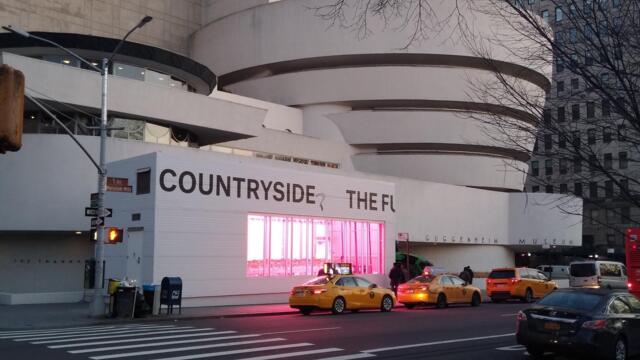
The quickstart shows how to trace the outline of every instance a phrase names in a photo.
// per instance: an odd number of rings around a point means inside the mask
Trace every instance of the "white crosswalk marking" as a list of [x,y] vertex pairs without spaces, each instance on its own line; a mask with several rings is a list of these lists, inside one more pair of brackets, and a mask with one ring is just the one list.
[[317,360],[350,360],[368,358],[372,357],[376,357],[376,355],[367,353],[359,353],[355,354],[345,355],[332,357],[319,359]]
[[[48,346],[49,348],[54,349],[88,346],[118,344],[133,342],[138,342],[143,340],[147,341],[183,338],[193,337],[214,335],[231,333],[235,333],[235,331],[220,331],[216,332],[208,332],[188,334],[167,336],[137,338],[113,340],[105,341],[89,342],[71,343],[72,344],[54,345]],[[256,334],[252,336],[260,336]]]
[[[148,343],[131,345],[117,346],[98,348],[94,348],[79,350],[75,350],[67,351],[70,353],[76,354],[83,353],[96,352],[118,350],[131,349],[136,348],[151,347],[172,345],[190,343],[204,342],[237,339],[255,337],[260,336],[256,334],[250,334],[248,335],[220,336],[221,337],[210,337],[186,340],[163,342]],[[232,331],[227,332],[232,334]]]
[[[102,326],[94,325],[94,326],[63,328],[40,329],[24,330],[1,331],[0,336],[17,334],[28,333],[35,333],[58,332],[65,332],[83,330],[89,330],[105,328],[113,328],[117,326],[113,325],[106,325]],[[125,327],[141,327],[152,326],[154,325],[131,324],[129,325],[125,325]]]
[[241,341],[225,343],[220,343],[196,346],[184,347],[144,351],[127,353],[111,354],[113,355],[94,356],[90,357],[91,359],[98,360],[119,358],[126,357],[157,354],[161,353],[176,352],[196,350],[212,348],[235,346],[246,345],[260,343],[284,341],[284,338],[272,338],[268,339],[262,339],[245,341]]
[[238,354],[252,352],[267,351],[292,348],[298,347],[310,346],[314,344],[308,343],[298,343],[285,345],[263,347],[243,349],[225,351],[219,352],[198,354],[167,358],[157,359],[158,360],[187,360],[204,358]]
[[50,335],[42,336],[34,336],[32,335],[15,338],[14,337],[15,341],[23,341],[46,340],[60,339],[64,338],[75,337],[87,335],[87,336],[91,335],[92,336],[105,335],[113,333],[122,334],[139,332],[172,328],[176,329],[180,329],[193,328],[191,327],[160,326],[154,327],[149,327],[141,329],[124,329],[126,330],[118,329],[113,329],[97,331],[91,331],[79,333],[61,334]]
[[[132,335],[136,336],[145,335],[156,335],[172,333],[193,332],[211,330],[213,330],[209,328],[205,329],[193,329],[189,328],[191,329],[177,330],[158,331],[146,332],[141,332],[133,334],[124,334],[110,335],[109,338],[117,338],[128,337]],[[105,336],[93,336],[89,337],[84,337],[63,339],[40,341],[32,342],[32,344],[49,344],[54,343],[67,342],[87,340],[92,340],[103,339]]]
[[[243,360],[269,360],[293,358],[315,358],[325,356],[324,360],[354,360],[377,356],[370,353],[345,354],[343,349],[335,347],[321,347],[308,342],[295,342],[279,336],[267,333],[241,333],[231,330],[215,330],[211,328],[197,328],[190,326],[164,325],[161,324],[134,324],[34,330],[5,331],[0,333],[0,341],[14,341],[24,344],[43,345],[50,349],[65,351],[76,358],[84,355],[86,360],[104,360],[138,358],[149,359],[153,356],[166,356],[162,360],[185,360],[232,356],[248,356]],[[305,329],[278,332],[283,334],[310,331],[323,331],[331,328]]]
[[84,331],[105,330],[110,329],[114,329],[116,326],[107,326],[103,327],[96,327],[83,329],[71,330],[67,331],[63,330],[54,330],[46,331],[42,330],[34,331],[25,331],[10,333],[0,333],[0,339],[6,339],[24,336],[35,336],[42,335],[42,336],[51,334],[70,333],[83,333]]
[[330,352],[343,351],[339,348],[327,348],[323,349],[320,349],[294,352],[278,354],[261,356],[242,359],[245,360],[265,360],[285,358],[292,357],[310,355]]

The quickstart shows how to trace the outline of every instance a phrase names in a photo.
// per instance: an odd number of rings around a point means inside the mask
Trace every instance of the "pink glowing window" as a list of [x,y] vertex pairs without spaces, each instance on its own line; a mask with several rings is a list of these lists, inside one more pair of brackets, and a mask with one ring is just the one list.
[[384,223],[380,222],[295,216],[251,214],[248,216],[247,277],[280,276],[315,276],[326,262],[351,262],[355,274],[381,274],[384,268]]

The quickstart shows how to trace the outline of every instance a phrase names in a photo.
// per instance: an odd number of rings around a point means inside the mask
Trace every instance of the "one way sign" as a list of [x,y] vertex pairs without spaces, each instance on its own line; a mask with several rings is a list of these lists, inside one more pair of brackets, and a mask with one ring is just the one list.
[[104,224],[105,220],[105,218],[103,217],[100,217],[96,218],[91,218],[91,228],[96,228],[96,227],[101,225]]
[[[85,210],[85,216],[90,217],[97,217],[99,216],[98,212],[98,208],[92,207],[86,207]],[[102,217],[112,217],[112,212],[113,212],[111,208],[105,208],[104,215],[103,213]]]

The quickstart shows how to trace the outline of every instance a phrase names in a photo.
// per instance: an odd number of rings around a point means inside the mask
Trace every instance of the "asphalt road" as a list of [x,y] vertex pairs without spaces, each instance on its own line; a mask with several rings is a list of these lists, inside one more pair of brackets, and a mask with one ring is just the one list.
[[[516,344],[514,334],[516,313],[526,305],[517,303],[484,304],[478,308],[466,306],[454,306],[441,310],[433,308],[418,308],[411,310],[396,308],[392,313],[368,312],[364,311],[336,316],[328,313],[315,313],[310,316],[294,315],[175,321],[145,322],[77,328],[32,330],[21,332],[0,332],[0,359],[90,359],[94,360],[123,359],[148,360],[152,359],[183,360],[206,358],[267,360],[272,359],[326,359],[343,360],[372,358],[393,359],[435,359],[458,360],[479,359],[512,360],[529,358],[522,347]],[[562,358],[548,355],[549,360]]]

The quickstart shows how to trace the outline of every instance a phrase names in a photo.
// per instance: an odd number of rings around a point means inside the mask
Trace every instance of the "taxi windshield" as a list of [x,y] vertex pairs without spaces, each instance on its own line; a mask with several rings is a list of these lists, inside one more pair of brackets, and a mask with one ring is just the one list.
[[313,279],[304,283],[303,285],[324,285],[328,283],[329,281],[329,277],[327,276],[321,276]]
[[424,283],[429,283],[433,281],[434,277],[435,276],[430,276],[420,275],[422,276],[418,276],[408,281],[409,284]]

